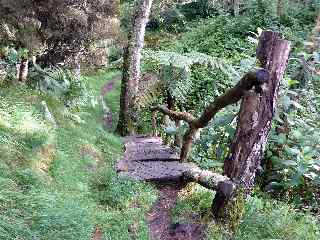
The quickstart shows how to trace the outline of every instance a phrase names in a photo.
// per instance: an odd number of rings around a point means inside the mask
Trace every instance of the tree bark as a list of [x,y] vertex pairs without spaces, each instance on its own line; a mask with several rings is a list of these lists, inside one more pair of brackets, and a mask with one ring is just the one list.
[[182,145],[182,140],[180,135],[178,131],[178,130],[181,126],[181,121],[179,120],[175,120],[175,124],[177,131],[175,135],[174,142],[174,146],[179,147],[179,149]]
[[117,132],[123,136],[134,133],[134,128],[137,121],[137,117],[136,116],[137,112],[136,101],[135,99],[138,92],[138,89],[140,77],[140,73],[141,51],[144,45],[144,40],[146,24],[148,22],[152,4],[153,0],[137,0],[136,3],[135,12],[133,18],[133,28],[128,37],[128,43],[124,50],[123,61],[123,71],[121,91],[120,104],[120,108],[119,119],[117,127]]
[[219,189],[223,193],[224,197],[230,197],[236,189],[236,185],[227,177],[210,171],[200,169],[199,167],[195,166],[195,167],[190,169],[183,173],[183,178],[185,182],[194,182],[208,189],[214,190],[218,190]]
[[237,16],[235,17],[239,16],[240,10],[240,0],[233,0],[233,10],[234,16]]
[[[281,39],[280,34],[270,31],[264,31],[261,35],[257,52],[257,57],[264,69],[268,70],[270,77],[267,83],[266,87],[261,96],[253,93],[246,94],[243,99],[238,117],[238,123],[236,133],[230,148],[230,152],[224,164],[224,174],[232,181],[237,183],[239,191],[232,199],[226,199],[218,190],[213,203],[213,214],[218,219],[226,220],[235,219],[234,216],[230,216],[230,212],[227,208],[233,208],[234,203],[230,207],[230,202],[237,202],[248,195],[252,190],[254,183],[257,170],[259,168],[261,159],[266,145],[269,132],[270,132],[272,120],[274,116],[278,97],[279,85],[285,71],[290,50],[290,44],[288,41]],[[243,209],[237,209],[238,213],[241,213]]]
[[279,18],[282,17],[283,13],[284,3],[283,1],[285,0],[278,0],[277,3],[277,15]]
[[23,58],[21,61],[19,68],[19,73],[18,77],[19,76],[18,80],[21,82],[25,83],[27,81],[28,73],[28,66],[29,62],[27,58]]

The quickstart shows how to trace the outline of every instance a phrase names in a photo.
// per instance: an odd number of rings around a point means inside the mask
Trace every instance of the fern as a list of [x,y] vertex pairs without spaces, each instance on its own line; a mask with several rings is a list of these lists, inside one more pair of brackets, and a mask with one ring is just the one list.
[[78,79],[73,71],[61,67],[57,67],[42,69],[39,65],[35,65],[30,72],[29,77],[31,86],[35,88],[52,96],[57,97],[63,100],[65,104],[71,107],[76,107],[81,105],[85,105],[89,99],[88,93],[86,87],[82,81]]
[[[144,62],[151,63],[154,69],[159,75],[159,79],[160,83],[154,84],[150,83],[148,87],[141,91],[139,99],[140,105],[144,106],[156,101],[156,99],[162,92],[167,91],[176,99],[181,103],[186,103],[188,95],[192,90],[194,86],[194,83],[192,79],[192,66],[197,65],[203,65],[207,67],[211,70],[218,70],[229,77],[229,79],[236,81],[240,79],[241,73],[224,60],[200,53],[195,52],[189,53],[183,55],[175,52],[145,50],[143,53],[144,58]],[[148,86],[148,83],[142,83]]]

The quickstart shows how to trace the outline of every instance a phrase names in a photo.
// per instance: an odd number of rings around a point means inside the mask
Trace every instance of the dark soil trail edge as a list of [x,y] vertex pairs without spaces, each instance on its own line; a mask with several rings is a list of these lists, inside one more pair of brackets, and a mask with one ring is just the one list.
[[205,228],[203,225],[193,224],[173,224],[172,222],[170,210],[174,208],[177,200],[178,192],[185,186],[180,183],[174,183],[162,184],[164,183],[158,185],[159,195],[158,200],[153,206],[149,212],[147,216],[147,220],[149,225],[150,237],[151,240],[201,240],[205,239]]

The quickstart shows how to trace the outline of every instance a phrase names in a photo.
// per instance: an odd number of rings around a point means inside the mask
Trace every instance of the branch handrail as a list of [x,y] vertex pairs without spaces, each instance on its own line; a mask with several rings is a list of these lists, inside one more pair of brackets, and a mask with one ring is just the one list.
[[199,118],[194,117],[191,113],[185,112],[180,112],[171,110],[165,106],[157,106],[151,107],[151,112],[160,112],[168,116],[172,119],[177,120],[183,120],[189,124],[189,128],[184,137],[184,142],[181,151],[180,157],[180,161],[183,162],[187,160],[188,154],[190,149],[192,145],[193,140],[198,130],[208,125],[210,121],[214,118],[217,113],[229,105],[234,104],[241,100],[246,93],[254,88],[255,92],[262,93],[263,85],[267,83],[269,79],[270,75],[268,71],[264,69],[257,69],[256,71],[250,72],[244,75],[244,77],[233,87],[228,90],[222,95],[218,97],[206,107],[202,114]]

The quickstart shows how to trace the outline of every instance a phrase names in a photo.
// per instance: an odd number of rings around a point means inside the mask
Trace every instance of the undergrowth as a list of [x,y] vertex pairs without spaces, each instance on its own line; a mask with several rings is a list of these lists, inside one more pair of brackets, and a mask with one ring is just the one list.
[[[320,233],[319,220],[307,214],[296,212],[293,207],[282,202],[269,199],[265,197],[262,198],[255,196],[249,198],[246,204],[244,215],[237,230],[232,239],[239,240],[248,239],[246,240],[267,239],[296,240],[316,240],[320,238]],[[211,221],[210,210],[214,195],[211,191],[197,185],[191,192],[186,191],[181,193],[178,199],[176,207],[171,212],[174,221],[179,223],[190,222],[190,219],[196,219],[197,223],[201,222],[208,225],[208,239],[213,240],[219,240],[230,239],[230,235],[221,225],[210,223],[209,225],[207,221]]]

